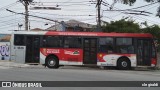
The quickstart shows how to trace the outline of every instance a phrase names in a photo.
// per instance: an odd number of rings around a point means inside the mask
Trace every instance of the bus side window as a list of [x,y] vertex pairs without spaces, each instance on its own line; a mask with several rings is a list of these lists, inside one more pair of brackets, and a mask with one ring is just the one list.
[[116,41],[117,53],[134,53],[134,48],[133,41],[132,40],[134,39],[130,38],[117,38]]
[[14,35],[14,45],[24,45],[24,35]]
[[64,42],[64,47],[67,48],[81,48],[82,46],[82,41],[81,37],[65,37]]
[[113,53],[113,38],[107,37],[102,37],[104,38],[100,38],[99,41],[99,50],[100,52],[109,53]]
[[65,37],[64,44],[65,49],[66,48],[69,48],[69,41],[67,37]]
[[47,36],[43,37],[43,46],[48,47],[52,47],[57,48],[58,47],[62,47],[62,37],[54,36]]

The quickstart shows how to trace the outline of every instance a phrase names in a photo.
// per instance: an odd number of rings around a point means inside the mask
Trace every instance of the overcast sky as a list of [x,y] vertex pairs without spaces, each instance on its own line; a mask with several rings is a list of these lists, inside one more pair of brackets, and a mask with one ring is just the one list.
[[[65,21],[73,19],[83,22],[93,24],[95,25],[96,23],[96,11],[95,4],[90,4],[92,3],[88,1],[97,1],[95,0],[34,0],[32,1],[37,2],[30,5],[29,6],[29,12],[31,15],[35,15],[43,17],[54,20],[63,21]],[[8,9],[21,13],[24,12],[24,6],[19,2],[16,1],[18,0],[1,0],[0,7],[0,33],[8,33],[13,30],[17,30],[18,28],[18,23],[23,25],[21,29],[22,30],[24,30],[24,17],[25,16],[21,15],[14,14],[12,13],[5,10]],[[147,21],[149,25],[158,24],[159,26],[160,22],[160,18],[156,17],[155,18],[157,8],[160,4],[157,3],[146,7],[137,9],[138,10],[145,10],[143,11],[154,13],[152,14],[146,14],[150,16],[135,15],[125,14],[121,12],[105,11],[103,10],[107,10],[110,8],[109,7],[102,5],[101,11],[102,19],[103,21],[107,21],[108,22],[118,20],[124,17],[129,17],[139,23]],[[40,28],[44,29],[50,26],[56,24],[53,22],[37,18],[30,17],[29,19],[30,23],[30,28],[32,29],[36,28]],[[137,0],[137,2],[132,6],[125,5],[118,3],[114,5],[113,10],[118,9],[122,9],[120,10],[127,9],[149,4],[150,3],[147,3],[142,0]],[[42,6],[46,7],[50,6],[54,7],[59,6],[57,7],[62,9],[60,10],[32,10],[30,9],[36,6]],[[111,5],[113,0],[103,0]]]

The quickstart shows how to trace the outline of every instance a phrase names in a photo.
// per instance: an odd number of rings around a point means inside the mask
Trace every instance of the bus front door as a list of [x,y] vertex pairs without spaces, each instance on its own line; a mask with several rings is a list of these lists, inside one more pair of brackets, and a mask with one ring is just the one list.
[[151,40],[147,39],[139,39],[137,43],[137,47],[138,45],[137,50],[137,65],[142,66],[150,66],[151,64]]
[[83,53],[84,51],[83,56],[83,64],[97,64],[97,39],[95,38],[84,38],[83,43]]
[[38,36],[27,36],[26,39],[26,61],[25,59],[26,63],[39,63],[39,55],[40,49],[39,51],[40,45],[40,37]]

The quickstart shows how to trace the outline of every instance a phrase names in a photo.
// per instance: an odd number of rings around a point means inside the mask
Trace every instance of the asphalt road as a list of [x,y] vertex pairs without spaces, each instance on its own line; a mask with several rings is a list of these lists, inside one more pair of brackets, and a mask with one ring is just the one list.
[[[129,71],[115,70],[105,70],[89,68],[83,68],[85,67],[79,68],[75,68],[65,67],[58,69],[50,69],[42,67],[24,68],[9,68],[1,67],[0,70],[0,81],[160,81],[160,71],[137,71],[133,70]],[[136,90],[134,89],[141,90],[160,90],[160,88],[156,88],[150,87],[152,88],[144,87],[103,87],[53,87],[51,88],[0,88],[0,90]]]

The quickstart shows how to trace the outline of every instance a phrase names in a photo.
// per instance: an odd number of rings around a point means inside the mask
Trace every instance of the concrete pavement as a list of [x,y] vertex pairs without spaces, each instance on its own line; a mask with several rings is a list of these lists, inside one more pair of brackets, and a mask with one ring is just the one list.
[[26,64],[22,64],[13,62],[8,60],[0,60],[0,67],[4,67],[2,68],[6,67],[7,68],[20,67],[18,68],[25,67],[29,67],[31,65]]

